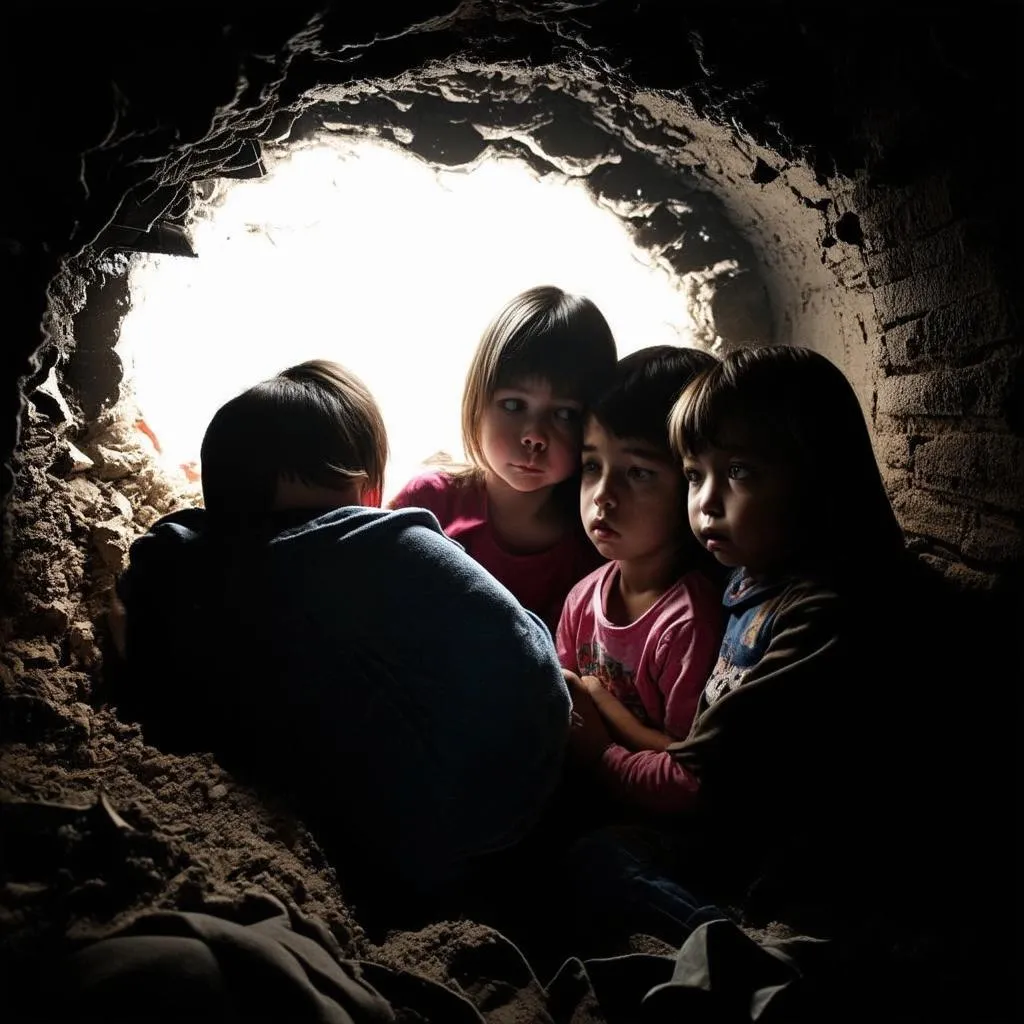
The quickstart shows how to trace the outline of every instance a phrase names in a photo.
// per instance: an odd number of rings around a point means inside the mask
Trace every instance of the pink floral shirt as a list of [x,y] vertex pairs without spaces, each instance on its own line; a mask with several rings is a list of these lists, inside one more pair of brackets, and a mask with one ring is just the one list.
[[[684,739],[689,733],[701,694],[718,655],[723,626],[721,591],[701,572],[688,572],[635,621],[620,627],[607,619],[608,596],[620,577],[618,563],[610,562],[583,579],[570,591],[557,629],[556,645],[561,666],[580,675],[593,675],[643,723],[676,739]],[[632,751],[616,743],[604,752],[600,770],[612,790],[631,803],[656,812],[673,812],[691,806],[697,785],[666,753],[649,750]]]

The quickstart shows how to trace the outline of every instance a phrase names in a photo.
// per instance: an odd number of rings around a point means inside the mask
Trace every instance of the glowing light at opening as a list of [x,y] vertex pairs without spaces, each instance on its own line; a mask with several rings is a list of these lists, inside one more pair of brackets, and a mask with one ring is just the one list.
[[581,182],[553,174],[539,177],[523,162],[507,159],[485,161],[470,171],[440,172],[384,143],[334,142],[301,147],[274,161],[266,178],[231,184],[212,202],[200,205],[190,229],[198,260],[156,256],[136,257],[130,275],[132,307],[122,323],[118,351],[125,365],[128,396],[159,444],[165,470],[197,462],[203,433],[216,408],[239,391],[293,363],[317,356],[337,360],[361,376],[380,401],[392,448],[385,497],[393,493],[431,456],[442,450],[461,461],[459,410],[464,373],[484,326],[506,301],[529,286],[551,284],[592,297],[611,323],[621,355],[652,344],[692,345],[695,332],[684,283],[635,246],[618,217],[595,203]]

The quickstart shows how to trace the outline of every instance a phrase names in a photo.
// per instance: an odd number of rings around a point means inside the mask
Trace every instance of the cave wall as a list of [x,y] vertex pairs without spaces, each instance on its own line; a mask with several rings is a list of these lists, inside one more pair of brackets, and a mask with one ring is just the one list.
[[[42,4],[6,10],[5,115],[22,157],[5,162],[0,254],[8,287],[2,416],[4,455],[14,448],[21,391],[30,391],[56,362],[63,367],[76,342],[66,319],[85,302],[74,282],[100,253],[122,246],[175,251],[192,179],[253,173],[258,147],[307,130],[311,96],[363,108],[387,91],[412,90],[420,106],[447,102],[453,151],[482,143],[459,105],[484,103],[465,83],[525,95],[539,86],[589,104],[593,119],[578,129],[585,144],[604,131],[713,192],[756,251],[769,289],[777,339],[819,347],[843,366],[860,391],[901,520],[927,553],[966,581],[983,585],[1019,562],[1024,444],[1021,439],[1020,281],[1011,249],[1017,88],[1011,70],[1020,25],[1017,4],[987,3],[954,15],[910,5],[862,5],[842,13],[790,5],[687,12],[671,2],[433,3],[413,23],[398,12],[302,2],[269,11],[233,3],[140,10],[117,2],[78,8]],[[544,124],[533,125],[535,137],[569,161],[580,152],[579,137],[544,138]],[[718,302],[724,323],[731,314],[727,288]],[[56,294],[46,332],[47,289]],[[3,494],[11,489],[10,466],[4,465]],[[32,63],[12,58],[33,49]]]
[[[688,7],[673,0],[423,3],[414,26],[396,5],[333,5],[300,0],[273,8],[226,1],[197,4],[6,5],[0,37],[9,157],[1,164],[0,254],[6,298],[0,359],[0,459],[4,464],[4,613],[0,620],[0,787],[28,800],[0,823],[18,860],[17,891],[0,893],[3,932],[40,932],[43,918],[58,930],[75,917],[102,923],[133,905],[202,908],[256,886],[324,918],[352,955],[368,952],[335,877],[298,822],[239,787],[209,758],[185,761],[157,751],[103,707],[96,685],[102,608],[131,538],[176,500],[123,425],[110,417],[118,373],[112,337],[125,308],[124,249],[189,253],[182,226],[193,180],[257,174],[260,148],[303,138],[329,120],[335,131],[380,133],[440,164],[473,161],[487,144],[587,175],[604,195],[624,197],[634,174],[645,173],[651,193],[704,189],[739,231],[768,291],[775,339],[814,346],[838,361],[858,387],[896,508],[914,546],[959,584],[981,591],[1015,578],[1021,560],[1024,466],[1016,161],[1018,5],[984,2],[950,13],[910,5]],[[964,625],[943,653],[966,666],[958,694],[982,679],[989,709],[1015,682],[980,632]],[[718,280],[713,303],[726,336],[743,336],[747,279]],[[688,224],[636,206],[623,212],[644,242],[666,246]],[[92,797],[101,785],[133,828],[124,830],[103,811],[37,809],[36,801]],[[89,453],[92,465],[83,473],[68,442]],[[55,369],[64,395],[38,388]],[[999,887],[1004,868],[989,865],[984,884]],[[1012,839],[980,844],[1009,858]],[[942,935],[953,961],[959,936]],[[619,163],[596,159],[613,148]],[[33,830],[43,822],[50,847]]]

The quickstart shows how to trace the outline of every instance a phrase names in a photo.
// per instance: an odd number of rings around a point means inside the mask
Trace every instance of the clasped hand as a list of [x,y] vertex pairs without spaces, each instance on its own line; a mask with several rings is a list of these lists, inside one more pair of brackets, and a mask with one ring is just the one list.
[[584,761],[598,760],[605,749],[614,742],[597,705],[601,697],[594,689],[604,692],[598,679],[592,676],[581,677],[571,671],[563,669],[563,674],[569,689],[573,705],[569,742],[569,748],[573,756]]

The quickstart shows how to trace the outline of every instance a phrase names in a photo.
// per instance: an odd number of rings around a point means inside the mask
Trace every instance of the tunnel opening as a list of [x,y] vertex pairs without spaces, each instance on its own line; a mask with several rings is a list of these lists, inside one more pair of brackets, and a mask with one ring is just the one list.
[[[361,376],[380,402],[389,431],[390,454],[385,501],[429,459],[462,462],[459,415],[463,377],[486,321],[512,296],[544,280],[592,298],[608,318],[622,355],[651,344],[701,345],[715,351],[725,343],[714,327],[711,304],[716,279],[756,271],[739,265],[740,244],[720,244],[712,265],[677,274],[659,248],[643,250],[633,241],[630,216],[644,210],[642,185],[628,207],[622,198],[587,189],[586,176],[568,176],[550,165],[544,175],[513,157],[478,156],[468,167],[437,168],[391,144],[318,135],[303,143],[263,154],[267,176],[222,187],[211,181],[198,186],[187,237],[197,259],[163,255],[132,259],[129,271],[130,308],[120,325],[115,353],[124,371],[118,407],[148,437],[157,461],[167,472],[198,481],[201,434],[218,406],[248,385],[304,358],[334,358]],[[694,242],[703,249],[711,239],[691,200],[671,199],[678,216],[695,220]],[[690,249],[683,234],[671,242],[678,249]],[[760,330],[770,337],[767,315]]]
[[[164,756],[102,708],[96,686],[105,600],[133,536],[184,498],[159,470],[133,420],[116,413],[124,372],[112,342],[130,306],[127,251],[188,254],[182,183],[249,177],[272,145],[309,141],[322,131],[383,139],[441,167],[466,167],[489,147],[546,175],[552,167],[601,191],[647,251],[659,251],[679,278],[735,258],[745,272],[720,274],[696,288],[697,328],[724,347],[768,338],[820,348],[840,365],[858,388],[895,505],[914,547],[960,585],[982,591],[1020,562],[1021,444],[1013,418],[1021,389],[1016,315],[983,243],[955,214],[950,183],[941,175],[890,186],[828,171],[657,89],[598,74],[569,60],[556,66],[463,58],[344,87],[323,85],[250,131],[237,122],[204,151],[172,151],[151,180],[131,191],[109,218],[88,247],[69,256],[50,288],[49,345],[23,383],[27,404],[15,465],[18,486],[9,504],[10,612],[4,622],[4,741],[17,751],[22,791],[88,799],[100,779],[134,829],[120,887],[73,889],[68,905],[109,923],[134,902],[201,908],[236,899],[240,886],[255,884],[327,918],[348,951],[366,950],[357,922],[313,842],[284,810],[243,790],[213,762]],[[680,215],[692,216],[694,191],[713,198],[706,206],[732,233],[710,229],[695,248],[678,246]],[[23,893],[22,913],[44,917],[50,895]],[[724,239],[742,251],[717,252]]]

